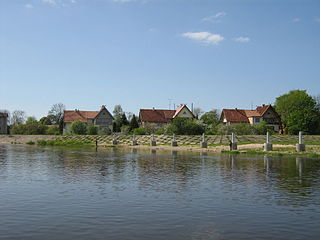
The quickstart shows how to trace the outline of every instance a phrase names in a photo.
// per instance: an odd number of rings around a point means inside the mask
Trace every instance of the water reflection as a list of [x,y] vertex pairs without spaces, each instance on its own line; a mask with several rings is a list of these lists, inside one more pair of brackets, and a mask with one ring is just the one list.
[[[320,219],[320,159],[229,154],[221,155],[204,152],[189,153],[173,151],[110,148],[94,150],[64,149],[48,149],[33,147],[0,147],[0,195],[5,197],[0,198],[0,233],[12,239],[17,234],[21,236],[33,236],[33,239],[58,239],[57,232],[64,233],[65,239],[86,239],[90,238],[101,239],[148,239],[152,238],[165,239],[257,239],[315,239],[320,233],[316,226]],[[20,229],[16,234],[10,229]],[[303,227],[311,230],[302,232]]]

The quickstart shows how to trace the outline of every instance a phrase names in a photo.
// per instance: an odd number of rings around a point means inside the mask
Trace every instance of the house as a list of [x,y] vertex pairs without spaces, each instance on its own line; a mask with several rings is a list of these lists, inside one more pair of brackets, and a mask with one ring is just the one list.
[[264,121],[278,133],[281,129],[281,119],[280,117],[275,110],[271,105],[264,105],[260,106],[259,106],[254,110],[231,109],[223,109],[222,112],[220,120],[222,123],[228,125],[236,123],[247,123],[253,125],[258,124],[262,121]]
[[150,109],[140,109],[139,118],[142,125],[143,126],[147,123],[151,123],[156,125],[159,126],[169,123],[175,118],[179,117],[191,119],[194,119],[195,117],[194,115],[185,104],[180,104],[182,105],[178,106],[176,110],[154,109],[156,108]]
[[71,124],[75,121],[81,121],[89,125],[90,124],[97,126],[101,128],[105,128],[109,130],[112,130],[112,125],[114,118],[106,108],[103,104],[100,110],[101,111],[81,111],[77,109],[73,110],[66,110],[64,111],[63,126],[63,134],[70,134],[71,132]]
[[4,112],[0,112],[0,134],[7,134],[7,130],[8,132],[7,128],[8,114]]

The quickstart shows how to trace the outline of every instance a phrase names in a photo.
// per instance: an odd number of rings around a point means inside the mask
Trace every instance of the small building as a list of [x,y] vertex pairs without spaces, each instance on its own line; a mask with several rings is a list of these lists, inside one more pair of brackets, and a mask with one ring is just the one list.
[[7,134],[8,129],[7,125],[8,119],[8,114],[4,112],[0,112],[0,134]]
[[268,126],[272,127],[274,131],[279,132],[281,129],[281,119],[277,112],[275,110],[271,105],[261,105],[263,106],[259,106],[254,110],[232,109],[223,109],[221,115],[220,121],[224,124],[228,125],[238,123],[247,123],[253,125],[258,124],[262,121],[266,122]]
[[106,108],[103,104],[100,110],[101,111],[81,111],[77,109],[73,110],[66,110],[64,111],[63,126],[63,134],[70,134],[71,132],[71,124],[76,121],[81,121],[89,125],[91,124],[99,127],[100,128],[105,128],[111,131],[112,131],[112,125],[114,118]]
[[156,124],[154,125],[161,126],[170,123],[173,119],[179,117],[183,118],[194,119],[195,117],[194,115],[185,104],[180,104],[182,105],[178,106],[176,110],[156,109],[155,108],[151,109],[140,109],[139,118],[142,125],[143,126],[147,123]]

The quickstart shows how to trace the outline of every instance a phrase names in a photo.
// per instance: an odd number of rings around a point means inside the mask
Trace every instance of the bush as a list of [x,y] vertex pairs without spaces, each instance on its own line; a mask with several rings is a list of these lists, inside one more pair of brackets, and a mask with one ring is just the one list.
[[251,135],[256,133],[255,128],[249,124],[245,123],[237,123],[239,124],[223,125],[219,125],[218,133],[222,135],[230,135],[232,132],[238,135]]
[[31,141],[26,142],[26,144],[30,145],[34,145],[35,143],[36,142],[29,140]]
[[97,135],[98,134],[98,130],[97,126],[93,125],[88,125],[87,128],[87,134],[90,135]]
[[261,135],[265,135],[268,131],[271,134],[275,133],[273,128],[267,125],[268,124],[264,121],[261,121],[259,124],[255,125],[254,124],[255,132],[256,134]]
[[86,124],[81,121],[76,121],[71,124],[71,131],[73,134],[84,135],[88,132],[87,131]]
[[121,126],[121,133],[126,134],[128,134],[130,131],[130,126],[128,125],[125,125]]
[[38,135],[45,134],[48,127],[47,126],[40,123],[38,122],[30,121],[26,124],[21,124],[15,125],[11,127],[10,132],[12,134],[31,135]]
[[136,135],[146,135],[147,134],[147,130],[144,128],[136,128],[133,130],[133,134]]
[[107,127],[103,127],[99,126],[98,129],[98,134],[101,135],[110,135],[111,134],[111,130]]
[[60,135],[60,130],[58,126],[49,126],[46,131],[46,135]]
[[196,121],[194,120],[183,118],[175,118],[171,124],[166,128],[166,133],[169,134],[186,135],[200,135],[204,133],[204,126]]

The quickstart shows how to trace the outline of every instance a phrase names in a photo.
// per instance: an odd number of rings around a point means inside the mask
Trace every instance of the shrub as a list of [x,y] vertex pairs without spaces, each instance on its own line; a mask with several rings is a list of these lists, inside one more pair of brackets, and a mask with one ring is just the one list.
[[171,124],[166,128],[166,133],[168,134],[172,134],[172,133],[180,135],[202,135],[200,134],[204,133],[204,126],[196,121],[194,120],[183,118],[175,118]]
[[133,134],[138,135],[146,135],[147,134],[147,130],[144,128],[136,128],[133,130]]
[[130,126],[128,125],[125,125],[121,126],[121,133],[126,134],[128,134],[130,131]]
[[35,143],[36,142],[29,140],[31,141],[26,142],[26,144],[30,145],[34,145]]
[[46,135],[60,135],[60,130],[58,126],[57,126],[51,125],[53,126],[49,126],[46,131]]
[[101,135],[110,135],[111,134],[111,130],[107,127],[103,127],[99,126],[98,129],[98,134]]
[[48,127],[38,122],[35,122],[30,120],[29,122],[25,124],[21,124],[15,125],[11,127],[10,132],[12,134],[31,135],[38,135],[45,134],[46,131]]
[[87,128],[87,134],[90,135],[97,135],[98,134],[98,130],[97,126],[93,125],[88,125]]
[[81,121],[76,121],[71,124],[71,132],[74,134],[81,135],[85,135],[87,132],[86,124]]

